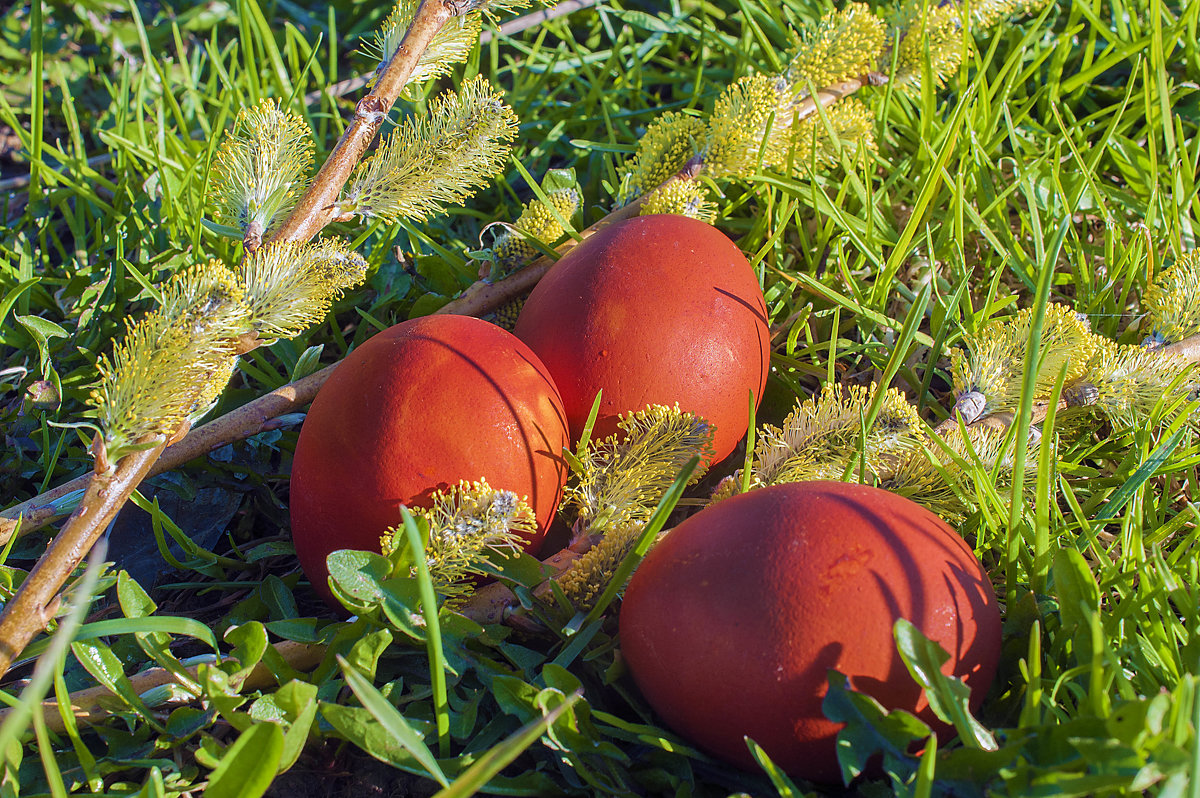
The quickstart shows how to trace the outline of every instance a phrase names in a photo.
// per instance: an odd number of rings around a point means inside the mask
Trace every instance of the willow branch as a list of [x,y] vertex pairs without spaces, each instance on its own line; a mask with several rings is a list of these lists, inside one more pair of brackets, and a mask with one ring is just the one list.
[[0,615],[0,673],[6,672],[12,662],[36,635],[45,629],[57,608],[57,597],[60,590],[100,536],[165,447],[165,441],[154,446],[123,457],[112,470],[92,476],[83,500],[47,549]]
[[[1015,421],[1015,414],[1011,411],[1000,411],[981,416],[967,423],[967,427],[975,427],[1005,432]],[[1090,405],[1091,401],[1087,400],[1085,390],[1064,395],[1060,400],[1057,407],[1058,411]],[[958,418],[957,411],[952,410],[951,415],[940,422],[933,428],[933,432],[942,438],[958,426]],[[1048,414],[1050,403],[1044,400],[1034,401],[1032,408],[1031,426],[1042,423]]]
[[[15,657],[49,622],[55,596],[134,489],[154,466],[165,446],[161,445],[122,459],[113,471],[91,478],[78,510],[74,513],[0,617],[0,672],[6,671]],[[305,193],[268,244],[309,240],[334,218],[337,196],[369,146],[429,43],[451,16],[463,10],[450,0],[423,0],[404,39],[371,93],[358,102],[354,118]],[[205,426],[189,443],[187,437],[177,443],[178,464],[261,430],[269,419],[309,403],[332,372],[332,365]],[[544,256],[527,268],[494,285],[479,282],[438,312],[478,316],[527,291],[547,272],[554,261]],[[795,111],[798,120],[856,91],[864,82],[855,79],[820,91]],[[653,191],[607,215],[586,231],[589,236],[636,214]],[[694,179],[704,168],[703,160],[694,157],[676,174],[663,183],[660,189],[674,181]],[[54,517],[44,501],[29,508],[31,517],[40,509],[41,520]],[[0,529],[3,539],[11,539],[18,524],[8,519]],[[581,234],[558,247],[560,255],[587,237]],[[20,528],[26,531],[34,528],[38,518],[30,517]],[[164,462],[158,474],[174,465]]]
[[[0,615],[0,672],[6,671],[20,651],[45,627],[53,613],[55,596],[138,484],[163,452],[163,443],[124,458],[113,468],[91,477],[79,506]],[[332,220],[335,199],[373,139],[432,39],[451,17],[468,9],[452,0],[423,0],[408,31],[371,92],[359,102],[353,119],[301,199],[269,243],[308,241]]]
[[1183,339],[1177,342],[1157,347],[1154,351],[1161,353],[1165,356],[1179,357],[1190,363],[1200,363],[1200,333]]
[[877,83],[883,78],[875,72],[871,74],[841,82],[818,90],[815,95],[808,97],[797,105],[795,111],[794,121],[799,122],[816,112],[818,105],[824,108],[828,108],[837,102],[851,95],[869,83]]
[[352,172],[361,160],[431,41],[451,17],[463,12],[452,0],[423,0],[395,54],[371,91],[357,103],[353,119],[321,167],[308,189],[275,233],[270,238],[269,243],[308,241],[334,219],[337,198]]

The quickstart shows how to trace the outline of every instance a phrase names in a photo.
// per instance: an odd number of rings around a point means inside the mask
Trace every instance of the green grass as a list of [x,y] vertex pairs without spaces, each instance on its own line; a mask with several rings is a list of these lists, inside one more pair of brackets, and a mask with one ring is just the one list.
[[[180,795],[209,783],[215,794],[277,782],[278,795],[319,778],[324,793],[348,788],[357,750],[420,778],[444,776],[457,796],[482,786],[503,794],[769,794],[811,790],[771,770],[745,774],[710,760],[658,725],[617,658],[615,614],[533,640],[444,611],[426,627],[331,621],[290,557],[286,503],[294,424],[233,445],[154,484],[159,498],[177,494],[185,503],[170,517],[148,500],[157,546],[108,554],[170,576],[147,594],[127,577],[103,577],[69,656],[16,672],[58,695],[98,682],[112,687],[114,720],[57,734],[33,725],[0,764],[0,795]],[[877,113],[879,153],[809,179],[764,172],[720,187],[718,225],[753,259],[774,322],[793,321],[779,338],[759,421],[775,423],[830,376],[849,381],[891,380],[935,423],[948,413],[947,351],[991,318],[1052,301],[1070,304],[1100,333],[1133,344],[1146,282],[1196,242],[1200,208],[1200,2],[1065,0],[973,40],[957,75],[912,96],[880,86],[859,92]],[[389,9],[340,1],[126,4],[101,0],[40,10],[18,5],[0,16],[0,119],[22,142],[1,165],[5,230],[0,242],[0,495],[11,505],[91,468],[78,424],[97,358],[152,301],[157,282],[198,260],[235,257],[235,243],[203,224],[215,150],[239,107],[271,95],[305,116],[315,131],[320,162],[355,101],[316,92],[373,66],[351,48]],[[856,739],[892,745],[884,777],[862,787],[863,793],[1061,795],[1143,793],[1200,797],[1200,513],[1195,503],[1200,445],[1193,428],[1150,417],[1132,428],[1057,420],[1035,470],[1009,492],[979,468],[975,512],[961,525],[1006,602],[1002,670],[978,718],[996,743],[991,751],[943,739],[918,758],[893,745],[907,725],[872,716],[847,693],[839,706],[857,713]],[[615,0],[482,45],[454,79],[482,74],[502,89],[521,121],[521,135],[506,174],[466,205],[422,224],[339,226],[372,265],[367,284],[338,303],[325,324],[248,357],[215,412],[221,413],[343,354],[382,327],[434,310],[473,280],[483,226],[515,217],[534,192],[524,177],[571,166],[580,177],[587,225],[611,208],[621,163],[662,109],[706,109],[734,77],[777,69],[789,46],[787,27],[817,18],[828,6],[799,0],[760,6],[741,0],[635,5]],[[127,675],[152,663],[174,668],[217,643],[239,660],[200,670],[201,703],[160,711],[129,691]],[[291,672],[267,641],[324,640],[329,653],[314,673]],[[17,583],[46,540],[38,533],[15,544],[0,572],[3,587]],[[398,113],[418,113],[449,78],[417,91]],[[260,662],[276,683],[244,689],[244,671]],[[221,518],[187,509],[197,497],[231,508]],[[53,655],[64,645],[61,634],[36,645]],[[8,682],[1,697],[16,703],[22,690]],[[929,653],[909,641],[909,661]]]

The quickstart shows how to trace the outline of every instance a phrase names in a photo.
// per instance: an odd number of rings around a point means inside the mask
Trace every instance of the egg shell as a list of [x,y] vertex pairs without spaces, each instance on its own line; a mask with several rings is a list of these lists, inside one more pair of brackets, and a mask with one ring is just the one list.
[[486,480],[492,488],[510,490],[528,499],[538,521],[538,533],[527,540],[527,550],[534,554],[557,509],[567,472],[561,449],[569,443],[562,402],[546,369],[528,347],[498,326],[468,316],[438,315],[411,320],[392,327],[367,340],[344,359],[318,393],[303,424],[294,455],[290,494],[292,533],[300,563],[315,588],[331,603],[335,603],[327,584],[326,556],[337,549],[379,550],[382,532],[401,523],[399,506],[428,507],[435,491],[448,489],[463,480]]
[[684,216],[648,215],[617,223],[589,238],[559,260],[531,293],[513,330],[545,362],[562,395],[573,441],[579,439],[598,391],[604,391],[593,436],[598,439],[617,432],[618,416],[654,404],[673,406],[698,414],[715,427],[713,463],[728,455],[747,431],[750,390],[761,400],[769,369],[770,339],[764,299],[755,274],[739,248],[715,227]]
[[840,726],[825,718],[821,708],[831,668],[848,675],[853,686],[891,708],[913,711],[945,733],[896,651],[892,625],[902,616],[951,654],[943,672],[963,678],[972,691],[970,705],[977,709],[994,676],[1000,651],[1001,621],[994,590],[969,546],[938,517],[907,499],[870,486],[833,482],[811,482],[771,486],[724,500],[685,520],[650,551],[630,582],[620,614],[620,645],[632,676],[648,702],[674,730],[716,756],[743,768],[756,769],[742,737],[752,737],[781,768],[798,777],[831,784],[840,780],[834,741]]

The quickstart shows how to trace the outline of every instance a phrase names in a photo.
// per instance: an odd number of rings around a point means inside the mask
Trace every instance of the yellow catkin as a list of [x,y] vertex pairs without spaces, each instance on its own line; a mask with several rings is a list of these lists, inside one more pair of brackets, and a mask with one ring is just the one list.
[[1041,10],[1049,0],[981,0],[971,3],[970,14],[970,23],[973,32],[978,32],[991,27],[1003,19],[1034,13]]
[[[564,493],[563,506],[574,508],[583,522],[597,532],[647,520],[658,502],[677,476],[681,468],[695,455],[703,460],[711,457],[714,428],[700,417],[673,407],[650,405],[644,409],[623,415],[618,423],[622,432],[599,441],[590,441],[585,451],[577,452],[576,482]],[[695,481],[701,475],[698,470],[691,479]]]
[[503,328],[511,332],[514,328],[527,298],[522,297],[508,302],[495,311],[494,318],[494,323]]
[[1173,343],[1200,332],[1200,250],[1183,254],[1147,288],[1142,300],[1146,315],[1141,325],[1148,333],[1147,343],[1154,345]]
[[826,385],[818,395],[799,404],[779,428],[765,424],[758,434],[750,484],[761,486],[815,479],[841,479],[848,464],[864,455],[867,472],[876,476],[885,476],[896,464],[897,458],[911,451],[926,439],[925,428],[912,405],[899,389],[890,388],[885,391],[879,412],[864,437],[862,428],[863,414],[873,401],[876,387],[854,385],[844,388],[837,383]]
[[[992,320],[975,336],[965,339],[966,351],[951,351],[951,375],[956,395],[977,394],[985,401],[977,414],[968,414],[968,420],[983,414],[1014,409],[1020,400],[1032,320],[1032,309],[1025,309],[1012,316]],[[1065,305],[1051,304],[1046,307],[1041,334],[1039,362],[1035,384],[1035,399],[1047,399],[1063,367],[1067,369],[1066,384],[1075,383],[1087,370],[1089,361],[1098,345],[1098,337],[1093,335],[1086,320]]]
[[197,408],[211,403],[231,373],[230,362],[237,337],[248,330],[247,310],[237,278],[222,264],[215,260],[188,268],[174,276],[161,290],[162,306],[128,327],[124,340],[115,347],[112,356],[102,356],[96,365],[101,379],[89,398],[102,429],[105,447],[111,459],[117,459],[148,436],[170,434]]
[[350,250],[346,242],[340,239],[326,239],[314,244],[300,243],[281,244],[263,248],[243,260],[239,274],[244,290],[252,327],[263,339],[292,338],[325,317],[334,301],[344,290],[360,283],[365,279],[367,264],[363,257]]
[[485,185],[502,169],[517,131],[517,117],[487,81],[480,77],[466,81],[456,92],[446,92],[431,102],[427,114],[407,120],[383,141],[373,156],[357,168],[337,204],[339,214],[376,218],[389,222],[402,218],[423,220],[434,214],[442,212],[447,204],[461,202]]
[[854,98],[847,98],[825,110],[825,119],[821,118],[820,114],[812,114],[796,125],[793,137],[794,154],[789,154],[796,174],[817,171],[840,163],[841,149],[847,150],[852,160],[860,150],[873,154],[876,149],[874,134],[875,120],[873,114],[866,104]]
[[716,219],[716,205],[709,199],[707,189],[695,180],[676,180],[656,191],[643,204],[640,215],[664,214],[684,215],[710,224]]
[[703,152],[707,174],[713,178],[740,177],[750,174],[760,159],[769,164],[777,162],[786,148],[794,115],[786,83],[780,78],[757,74],[741,78],[731,85],[718,97],[708,124],[708,130]]
[[[464,14],[451,16],[435,35],[423,52],[405,85],[427,81],[450,72],[453,65],[465,61],[479,37],[481,29],[481,16],[477,10]],[[386,69],[413,20],[421,0],[399,0],[371,41],[364,41],[360,47],[364,53],[380,61],[375,76],[379,76]]]
[[[485,479],[475,482],[463,481],[448,490],[434,492],[431,508],[414,510],[414,515],[425,520],[429,527],[429,536],[425,552],[429,572],[436,590],[444,596],[461,598],[471,593],[470,575],[480,573],[481,561],[492,552],[507,556],[519,551],[522,540],[536,530],[536,520],[527,500],[510,491],[492,488]],[[406,534],[399,528],[387,530],[381,539],[381,549],[387,557],[410,563]]]
[[1095,389],[1095,406],[1118,425],[1132,427],[1145,422],[1160,402],[1170,403],[1173,396],[1183,396],[1195,391],[1195,366],[1181,357],[1169,355],[1139,346],[1121,346],[1107,340],[1092,360],[1088,379]]
[[254,107],[240,110],[233,128],[217,151],[214,164],[214,175],[210,198],[219,220],[245,231],[253,222],[266,232],[289,211],[306,186],[315,147],[310,130],[301,116],[278,109],[274,99],[264,99]]
[[966,34],[961,19],[961,11],[956,4],[942,6],[932,6],[915,15],[900,32],[898,41],[893,42],[896,53],[896,67],[894,84],[919,90],[927,57],[934,86],[939,88],[951,74],[958,69],[962,57],[963,39]]
[[559,584],[566,596],[577,609],[583,611],[590,610],[610,584],[619,565],[634,546],[643,529],[642,524],[627,524],[615,528],[605,534],[598,543],[580,557],[565,574],[559,578]]
[[564,188],[547,193],[546,199],[553,211],[539,199],[535,199],[526,204],[514,225],[515,230],[507,230],[497,237],[492,249],[502,273],[517,269],[543,253],[526,238],[532,237],[546,246],[551,246],[560,240],[567,232],[559,220],[568,221],[577,213],[581,199],[577,188]]
[[864,3],[851,3],[842,9],[831,12],[810,28],[801,31],[796,41],[796,54],[791,60],[785,74],[793,92],[802,96],[807,94],[810,86],[820,89],[846,80],[858,78],[875,69],[885,41],[885,25]]
[[679,171],[690,158],[699,152],[706,126],[702,120],[678,112],[668,111],[650,123],[640,140],[635,154],[625,167],[624,193],[625,199],[632,199],[655,188]]

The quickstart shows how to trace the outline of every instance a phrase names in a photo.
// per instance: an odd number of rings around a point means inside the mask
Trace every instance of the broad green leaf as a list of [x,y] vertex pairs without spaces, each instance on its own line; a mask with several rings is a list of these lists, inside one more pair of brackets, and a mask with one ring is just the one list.
[[163,730],[138,695],[125,673],[120,661],[107,645],[95,641],[75,641],[70,647],[76,658],[93,677],[123,701],[157,730]]
[[327,563],[331,582],[336,593],[360,603],[369,604],[377,603],[381,599],[383,592],[379,584],[390,576],[391,564],[388,559],[377,553],[352,550],[337,550],[327,555]]
[[1075,548],[1063,547],[1056,552],[1052,566],[1053,590],[1058,599],[1062,628],[1061,632],[1072,636],[1076,647],[1075,656],[1081,662],[1090,662],[1092,655],[1091,617],[1100,610],[1100,594],[1098,585],[1082,555]]
[[204,792],[205,798],[258,798],[265,793],[277,774],[284,744],[284,735],[278,724],[265,722],[253,725],[241,734],[238,738],[225,752],[218,766],[211,774],[208,785]]
[[283,772],[293,766],[298,759],[307,741],[318,710],[317,695],[319,690],[316,686],[297,680],[292,680],[279,689],[274,695],[275,703],[283,712],[290,725],[285,735],[279,770]]
[[[320,714],[334,727],[341,736],[378,760],[395,767],[427,777],[429,772],[410,750],[394,736],[367,710],[360,707],[348,706],[321,701],[319,705]],[[407,721],[419,739],[426,733],[434,729],[431,721]]]

